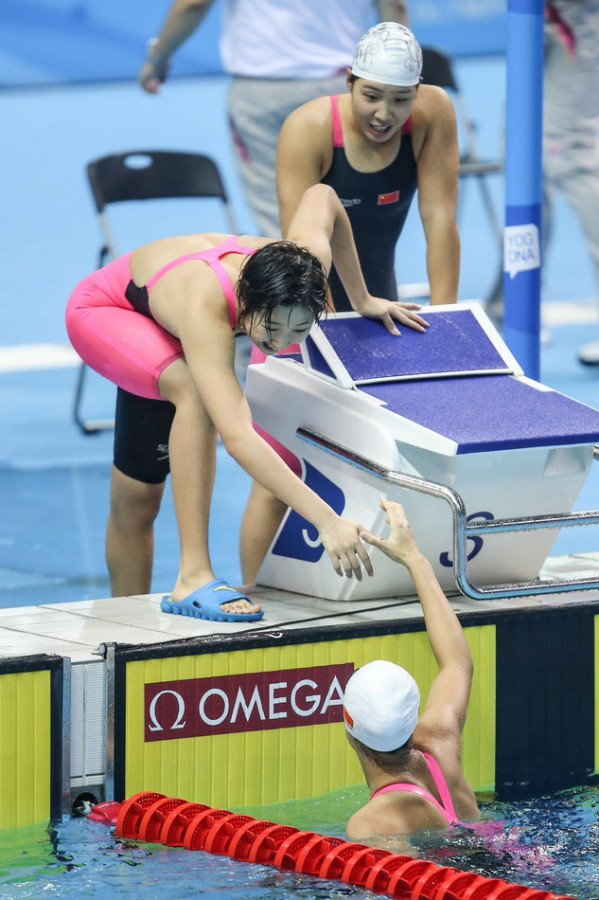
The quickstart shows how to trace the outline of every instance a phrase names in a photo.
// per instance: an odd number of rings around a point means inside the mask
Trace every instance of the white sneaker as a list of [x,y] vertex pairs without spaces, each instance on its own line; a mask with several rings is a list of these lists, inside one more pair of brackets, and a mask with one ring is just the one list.
[[578,353],[578,358],[581,363],[592,366],[599,366],[599,341],[594,341],[579,348]]

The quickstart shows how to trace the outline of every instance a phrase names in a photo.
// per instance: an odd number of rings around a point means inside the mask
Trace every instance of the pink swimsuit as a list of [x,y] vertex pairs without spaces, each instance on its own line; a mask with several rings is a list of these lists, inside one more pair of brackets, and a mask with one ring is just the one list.
[[420,786],[409,783],[393,783],[385,786],[376,791],[371,796],[370,800],[381,794],[392,791],[405,791],[417,794],[433,804],[438,811],[445,817],[449,825],[457,825],[462,824],[457,817],[447,782],[438,763],[431,754],[422,751],[428,766],[429,770],[441,799],[441,803],[428,791]]
[[[143,289],[133,284],[130,271],[130,253],[122,256],[83,279],[73,292],[67,305],[66,320],[67,332],[76,351],[89,366],[120,387],[136,395],[153,399],[164,399],[158,389],[158,379],[163,370],[171,363],[184,355],[180,341],[154,321],[148,308],[148,295],[159,278],[172,268],[188,260],[197,260],[207,263],[216,275],[228,304],[231,328],[235,328],[236,320],[235,290],[220,260],[227,253],[252,254],[256,249],[240,245],[234,235],[217,246],[172,260],[156,272]],[[134,295],[134,304],[126,297]]]

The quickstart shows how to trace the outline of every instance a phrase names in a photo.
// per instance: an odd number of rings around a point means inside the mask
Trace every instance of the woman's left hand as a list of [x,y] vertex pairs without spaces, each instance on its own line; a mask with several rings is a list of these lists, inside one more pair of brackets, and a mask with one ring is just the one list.
[[368,295],[366,301],[360,305],[359,313],[367,318],[379,319],[391,334],[399,335],[400,331],[395,323],[399,322],[408,327],[423,332],[428,328],[429,324],[417,311],[421,309],[419,304],[396,301],[392,301]]

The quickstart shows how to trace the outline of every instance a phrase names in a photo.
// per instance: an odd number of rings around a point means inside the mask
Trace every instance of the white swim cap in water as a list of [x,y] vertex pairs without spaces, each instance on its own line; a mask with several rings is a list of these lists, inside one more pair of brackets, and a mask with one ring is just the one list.
[[351,70],[355,76],[387,85],[410,86],[419,84],[422,70],[422,51],[412,32],[400,23],[382,22],[367,31],[357,45]]
[[347,731],[364,745],[376,751],[393,751],[403,746],[412,734],[417,724],[420,699],[419,689],[414,679],[404,668],[386,660],[374,660],[356,670],[349,679],[344,694],[344,722]]

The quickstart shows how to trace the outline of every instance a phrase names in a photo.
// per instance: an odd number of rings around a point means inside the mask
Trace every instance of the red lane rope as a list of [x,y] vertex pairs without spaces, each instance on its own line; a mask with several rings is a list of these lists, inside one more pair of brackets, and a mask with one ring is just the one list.
[[577,900],[573,898],[439,865],[366,845],[270,822],[152,792],[139,792],[121,804],[112,803],[96,804],[88,817],[115,826],[115,834],[122,837],[163,843],[169,846],[206,851],[234,858],[341,881],[401,900]]

